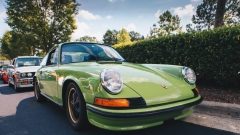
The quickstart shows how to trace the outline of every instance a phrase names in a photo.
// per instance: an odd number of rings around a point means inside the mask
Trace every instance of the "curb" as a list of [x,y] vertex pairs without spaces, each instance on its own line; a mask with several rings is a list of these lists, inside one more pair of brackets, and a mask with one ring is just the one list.
[[224,103],[209,101],[204,101],[198,105],[195,106],[194,111],[194,112],[198,113],[209,114],[216,116],[221,116],[228,117],[236,119],[239,119],[240,121],[240,105],[236,104]]

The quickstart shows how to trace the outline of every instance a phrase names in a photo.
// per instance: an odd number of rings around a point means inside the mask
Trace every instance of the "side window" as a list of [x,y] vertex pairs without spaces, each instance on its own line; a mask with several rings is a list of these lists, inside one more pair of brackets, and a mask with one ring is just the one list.
[[15,63],[15,59],[13,59],[12,64],[13,66]]
[[58,60],[58,48],[57,48],[53,50],[49,53],[48,57],[49,56],[48,58],[47,65],[56,65]]

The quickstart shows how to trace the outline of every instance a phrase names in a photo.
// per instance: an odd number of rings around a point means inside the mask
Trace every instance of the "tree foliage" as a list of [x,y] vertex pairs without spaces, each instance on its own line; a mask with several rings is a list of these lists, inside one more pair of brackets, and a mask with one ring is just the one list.
[[9,48],[10,48],[10,41],[12,37],[11,33],[9,32],[11,31],[6,31],[1,39],[1,45],[2,43],[1,50],[2,55],[1,53],[2,56],[7,58],[8,59],[12,59],[12,57],[10,55],[12,54]]
[[[56,44],[70,40],[70,35],[72,34],[73,30],[77,28],[75,24],[74,15],[76,15],[78,11],[79,3],[75,0],[23,0],[6,0],[7,5],[6,6],[6,11],[7,17],[6,22],[12,29],[12,30],[22,34],[23,35],[31,35],[37,43],[34,47],[43,50],[44,52],[48,52],[48,50]],[[17,44],[20,45],[22,44]]]
[[143,37],[140,33],[134,31],[130,31],[129,34],[131,42],[135,41],[142,40],[144,39],[144,35]]
[[117,42],[118,44],[122,43],[131,42],[130,37],[126,29],[122,28],[122,30],[120,30],[120,31],[117,35]]
[[192,20],[193,23],[198,25],[196,25],[196,27],[199,31],[200,30],[203,28],[211,29],[209,28],[214,25],[214,21],[216,8],[216,4],[217,0],[203,0],[203,3],[198,6],[196,11],[196,15],[193,15]]
[[96,42],[96,37],[84,36],[85,37],[81,37],[75,41],[88,42]]
[[172,15],[168,10],[166,11],[161,15],[159,17],[160,20],[158,22],[160,27],[158,33],[159,36],[165,35],[169,35],[175,32],[178,33],[177,30],[178,32],[180,28],[181,30],[180,23],[180,17],[179,19],[178,15],[174,15],[176,16]]
[[[203,0],[203,3],[198,6],[196,11],[196,15],[193,15],[192,20],[193,24],[195,24],[195,28],[193,28],[191,29],[200,30],[206,29],[208,30],[213,28],[214,27],[216,11],[217,9],[217,0]],[[239,22],[239,16],[237,16],[238,11],[239,0],[226,0],[226,2],[224,10],[223,24],[228,26],[231,25],[237,25]],[[192,27],[189,25],[188,25],[188,26]]]
[[[23,55],[34,55],[33,53],[35,52],[34,48],[30,45],[35,41],[31,40],[31,39],[30,35],[24,35],[18,32],[12,31],[6,31],[3,36],[1,40],[2,45],[1,47],[2,51],[2,55],[8,59],[10,60],[18,56]],[[28,42],[29,44],[25,44]]]
[[103,40],[104,44],[112,45],[117,44],[117,37],[118,31],[116,30],[112,30],[112,31],[108,29],[105,34],[104,33]]

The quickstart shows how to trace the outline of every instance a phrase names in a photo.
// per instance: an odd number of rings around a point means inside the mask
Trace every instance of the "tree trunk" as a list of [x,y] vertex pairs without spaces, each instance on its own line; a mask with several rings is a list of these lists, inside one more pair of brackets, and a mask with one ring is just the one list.
[[222,27],[224,24],[223,23],[223,19],[225,11],[225,8],[226,0],[218,0],[217,3],[217,7],[215,17],[215,21],[214,28]]

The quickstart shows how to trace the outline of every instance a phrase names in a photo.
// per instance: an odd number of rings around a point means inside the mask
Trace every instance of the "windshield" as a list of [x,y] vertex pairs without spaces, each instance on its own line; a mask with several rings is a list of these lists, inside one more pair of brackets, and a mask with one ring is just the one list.
[[65,44],[67,45],[63,45],[61,50],[61,62],[62,64],[67,63],[82,62],[92,60],[109,60],[120,61],[124,61],[120,54],[111,47],[103,45],[93,44]]
[[2,69],[3,70],[7,70],[8,67],[7,66],[3,66]]
[[42,58],[18,58],[17,60],[16,67],[31,66],[39,66],[42,60]]

